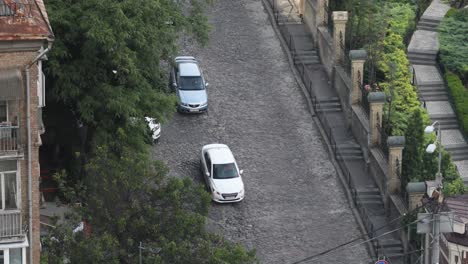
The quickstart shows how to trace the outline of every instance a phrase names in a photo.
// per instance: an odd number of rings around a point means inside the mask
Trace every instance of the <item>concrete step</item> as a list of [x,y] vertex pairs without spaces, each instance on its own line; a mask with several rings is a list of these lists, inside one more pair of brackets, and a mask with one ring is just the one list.
[[341,104],[339,98],[337,97],[331,97],[329,98],[321,98],[317,100],[319,105],[316,109],[317,112],[341,112],[342,110]]
[[448,94],[421,94],[420,92],[420,99],[421,99],[427,102],[430,101],[449,101],[449,97]]
[[442,82],[434,84],[418,84],[417,86],[420,91],[424,90],[428,91],[433,90],[448,90],[445,88],[445,84]]
[[404,256],[404,249],[401,241],[396,239],[379,239],[378,255],[383,255],[393,260],[395,258]]
[[449,152],[451,156],[453,161],[455,161],[468,160],[468,144],[450,144],[452,145],[448,145],[444,146],[444,149]]
[[418,21],[421,22],[429,23],[434,24],[438,24],[436,25],[440,24],[441,20],[434,19],[426,16],[424,16]]
[[430,119],[434,121],[436,121],[437,120],[440,124],[442,130],[453,129],[459,129],[459,126],[458,121],[455,115],[430,115]]
[[407,54],[407,56],[409,60],[413,59],[420,60],[436,60],[437,58],[437,54],[435,53],[427,53],[421,52],[409,51]]
[[437,32],[437,27],[433,27],[424,25],[419,25],[415,28],[418,30],[432,31]]
[[339,145],[337,146],[336,157],[337,159],[346,160],[358,160],[363,159],[363,154],[361,149],[359,145]]
[[414,59],[408,58],[409,62],[413,65],[437,65],[437,64],[435,60],[428,60]]
[[320,63],[320,61],[319,56],[316,50],[298,50],[300,51],[295,51],[293,58],[295,63],[301,62],[305,64],[316,64]]
[[425,19],[421,19],[418,23],[417,25],[418,27],[421,26],[433,29],[433,31],[436,31],[438,26],[441,23],[438,21],[431,20]]

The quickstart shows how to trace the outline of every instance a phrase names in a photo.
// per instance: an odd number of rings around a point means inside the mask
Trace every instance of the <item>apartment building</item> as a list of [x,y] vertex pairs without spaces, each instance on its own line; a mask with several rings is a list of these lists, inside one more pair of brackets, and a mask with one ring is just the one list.
[[21,263],[40,263],[40,232],[39,209],[40,202],[39,183],[39,148],[41,144],[40,134],[44,132],[41,115],[41,110],[45,105],[45,80],[42,71],[42,61],[45,60],[54,38],[48,19],[43,0],[0,0],[0,264]]

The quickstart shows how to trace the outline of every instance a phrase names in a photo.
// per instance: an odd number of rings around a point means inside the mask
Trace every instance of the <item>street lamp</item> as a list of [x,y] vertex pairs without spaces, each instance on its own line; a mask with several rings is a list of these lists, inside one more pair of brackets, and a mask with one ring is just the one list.
[[437,124],[437,137],[435,142],[427,146],[426,151],[428,153],[432,153],[436,150],[437,146],[438,143],[439,145],[438,166],[438,171],[436,175],[436,180],[435,178],[436,183],[440,185],[442,183],[441,164],[442,157],[441,144],[442,146],[441,139],[441,134],[440,125],[439,121],[435,121],[432,125],[428,126],[425,128],[424,132],[428,134],[434,132],[435,128],[434,126]]

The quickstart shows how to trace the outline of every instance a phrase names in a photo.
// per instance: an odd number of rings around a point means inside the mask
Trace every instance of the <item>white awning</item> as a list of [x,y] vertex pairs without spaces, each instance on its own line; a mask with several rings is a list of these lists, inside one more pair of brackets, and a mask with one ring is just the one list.
[[25,234],[24,237],[21,241],[9,242],[4,243],[0,243],[0,250],[6,249],[17,248],[24,248],[29,246],[28,240]]

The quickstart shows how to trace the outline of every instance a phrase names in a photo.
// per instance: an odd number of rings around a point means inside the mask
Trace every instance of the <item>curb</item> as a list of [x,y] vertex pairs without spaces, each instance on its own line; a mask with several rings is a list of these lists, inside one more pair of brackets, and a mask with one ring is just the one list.
[[[311,98],[304,84],[303,83],[298,71],[294,65],[293,59],[284,39],[275,22],[272,18],[274,17],[273,12],[267,0],[262,0],[262,3],[266,12],[267,12],[270,23],[280,43],[285,55],[287,56],[289,66],[294,77],[301,90],[303,95],[307,102],[309,111],[313,120],[321,135],[325,148],[326,148],[331,161],[337,173],[351,209],[354,217],[365,240],[369,240],[371,238],[367,235],[367,231],[362,220],[360,215],[353,202],[351,192],[341,169],[334,156],[331,145],[321,124],[313,108]],[[366,242],[368,252],[371,259],[376,255],[371,242]]]

